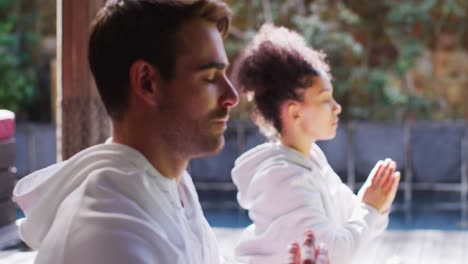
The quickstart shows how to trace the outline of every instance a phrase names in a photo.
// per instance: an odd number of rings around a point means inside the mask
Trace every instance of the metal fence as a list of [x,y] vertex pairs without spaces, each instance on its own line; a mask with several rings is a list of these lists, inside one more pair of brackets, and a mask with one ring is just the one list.
[[[334,140],[317,142],[326,155],[330,164],[346,184],[353,190],[357,190],[363,182],[374,165],[380,159],[389,157],[395,160],[402,175],[399,192],[403,199],[395,208],[404,210],[410,217],[414,192],[420,190],[451,192],[459,196],[456,202],[450,203],[443,201],[430,205],[436,208],[461,210],[463,218],[468,217],[468,121],[416,121],[402,123],[392,122],[353,122],[340,125]],[[225,146],[219,154],[211,157],[196,159],[190,163],[189,169],[202,201],[205,205],[218,204],[223,199],[212,199],[213,195],[218,195],[226,200],[228,206],[237,207],[235,196],[236,189],[231,179],[231,170],[237,157],[247,150],[266,141],[253,123],[245,121],[231,121],[225,135],[226,141]],[[15,135],[16,173],[18,178],[56,162],[56,145],[55,126],[51,124],[18,124]],[[203,192],[217,192],[204,199]],[[224,197],[222,193],[231,193]],[[226,206],[225,202],[220,206]]]
[[[398,169],[402,175],[399,191],[404,199],[395,205],[394,209],[403,210],[410,219],[414,192],[418,190],[453,192],[459,195],[459,199],[452,203],[441,201],[430,206],[441,209],[461,209],[463,219],[467,218],[468,168],[468,121],[414,121],[405,123],[391,122],[351,122],[340,126],[334,140],[318,142],[327,157],[328,161],[341,178],[351,189],[356,190],[362,185],[375,163],[379,160],[388,157],[398,162]],[[220,191],[231,192],[237,190],[232,182],[230,173],[236,159],[240,154],[253,147],[266,141],[252,122],[233,121],[230,125],[226,135],[226,146],[219,155],[193,160],[189,168],[197,189],[201,192]],[[219,204],[219,198],[214,201],[202,201],[208,206]],[[237,207],[235,201],[226,201]]]

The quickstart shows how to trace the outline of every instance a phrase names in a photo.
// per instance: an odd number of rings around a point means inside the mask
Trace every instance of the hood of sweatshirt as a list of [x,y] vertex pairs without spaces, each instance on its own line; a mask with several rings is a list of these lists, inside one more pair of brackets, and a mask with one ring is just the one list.
[[[17,183],[13,192],[13,199],[21,208],[25,214],[26,218],[21,224],[19,230],[21,238],[32,248],[38,249],[51,228],[53,224],[57,212],[63,201],[83,183],[91,172],[108,165],[115,164],[116,160],[120,160],[123,162],[130,162],[139,167],[146,167],[148,163],[143,155],[131,148],[124,145],[116,144],[101,144],[86,149],[80,152],[69,159],[33,173],[23,178]],[[127,157],[132,157],[131,161]]]
[[[269,167],[284,162],[292,163],[311,171],[315,166],[313,161],[297,151],[278,142],[269,142],[260,145],[242,154],[236,161],[231,173],[234,184],[237,186],[238,192],[237,197],[238,201],[243,208],[249,209],[252,202],[259,194],[262,190],[261,188],[257,188],[255,182],[256,175]],[[316,148],[315,143],[312,149]]]

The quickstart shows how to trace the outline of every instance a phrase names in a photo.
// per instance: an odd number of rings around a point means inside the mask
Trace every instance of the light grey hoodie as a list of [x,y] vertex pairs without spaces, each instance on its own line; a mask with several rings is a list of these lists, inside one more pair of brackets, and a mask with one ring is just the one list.
[[249,263],[286,263],[288,244],[293,241],[302,241],[304,231],[313,230],[318,242],[325,243],[330,253],[330,260],[332,264],[351,263],[353,256],[361,246],[384,231],[388,223],[388,214],[380,214],[373,208],[361,202],[333,171],[319,147],[314,144],[309,158],[292,149],[281,144],[269,142],[255,147],[238,158],[232,171],[232,178],[238,189],[238,201],[243,208],[249,211],[249,215],[253,222],[243,233],[238,245],[235,250],[235,254],[238,260]]

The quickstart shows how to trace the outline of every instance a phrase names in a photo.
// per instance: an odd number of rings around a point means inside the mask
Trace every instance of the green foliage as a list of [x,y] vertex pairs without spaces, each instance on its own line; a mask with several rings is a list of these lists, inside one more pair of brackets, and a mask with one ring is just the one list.
[[[462,0],[410,0],[406,1],[392,0],[377,1],[373,0],[359,0],[337,1],[318,0],[308,1],[251,0],[253,1],[235,1],[234,15],[238,22],[233,25],[245,33],[241,38],[230,37],[227,42],[229,54],[233,56],[243,47],[267,17],[273,18],[274,24],[288,27],[302,34],[310,46],[325,52],[332,69],[334,90],[336,99],[343,107],[342,118],[348,119],[387,120],[385,119],[401,120],[411,118],[430,118],[436,105],[431,99],[412,93],[408,87],[408,73],[414,66],[416,61],[429,49],[440,32],[444,31],[455,32],[461,41],[466,34],[466,13],[468,9],[466,1]],[[269,2],[269,10],[262,5]]]
[[21,18],[14,11],[15,5],[15,1],[11,0],[0,0],[0,108],[4,108],[17,112],[21,106],[31,103],[35,97],[34,83],[36,78],[34,69],[30,64],[31,55],[29,51],[37,42],[37,36],[32,32],[25,30],[32,21],[30,17]]

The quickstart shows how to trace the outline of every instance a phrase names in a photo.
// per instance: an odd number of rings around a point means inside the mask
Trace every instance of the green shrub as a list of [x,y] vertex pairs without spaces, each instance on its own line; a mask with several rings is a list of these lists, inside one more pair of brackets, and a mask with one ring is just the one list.
[[29,16],[20,17],[15,10],[17,7],[14,0],[0,0],[0,108],[7,109],[17,112],[24,106],[32,103],[35,98],[35,91],[34,87],[36,78],[35,68],[31,65],[31,50],[37,43],[37,36],[32,32],[27,30],[33,19]]

